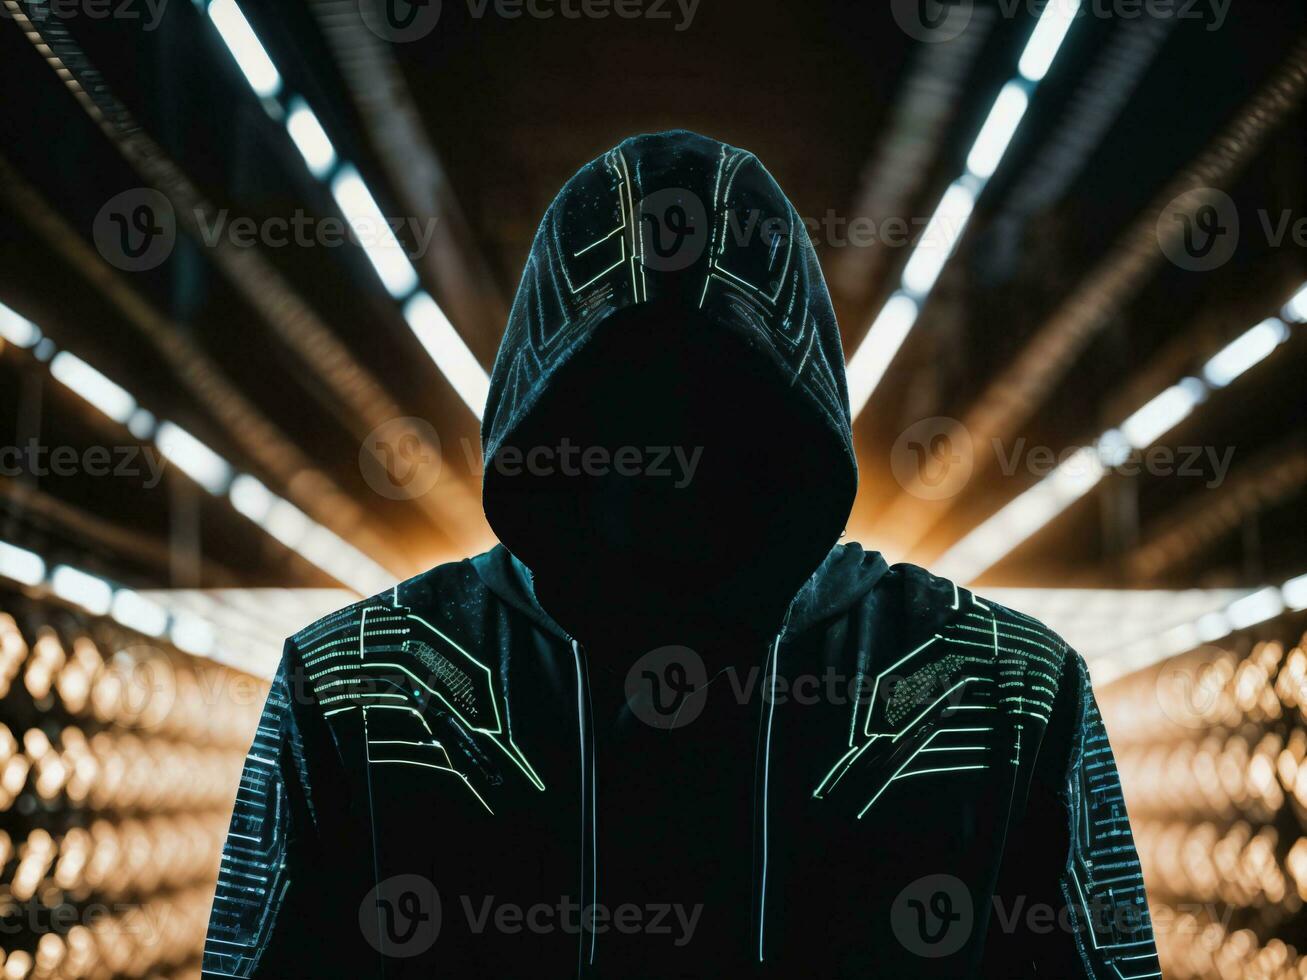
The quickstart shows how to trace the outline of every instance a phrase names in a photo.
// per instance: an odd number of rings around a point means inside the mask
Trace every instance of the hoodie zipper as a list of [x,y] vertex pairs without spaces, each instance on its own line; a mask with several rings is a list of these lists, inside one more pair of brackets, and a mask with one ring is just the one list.
[[[591,911],[588,929],[583,918],[580,922],[577,973],[578,978],[584,977],[595,961],[597,935],[594,928],[595,906],[597,902],[597,790],[594,727],[587,658],[578,641],[569,636],[576,670],[581,793],[580,886],[582,916],[588,907]],[[758,910],[756,921],[757,956],[760,963],[765,960],[765,936],[770,827],[769,822],[770,760],[779,652],[786,629],[783,625],[770,645],[767,676],[768,689],[760,720],[761,726],[759,756],[755,761],[755,771],[761,766],[761,800],[754,813],[754,834],[760,845],[754,877],[759,883]]]
[[580,876],[580,916],[584,916],[586,908],[591,909],[588,929],[584,920],[580,919],[577,977],[583,977],[595,959],[596,936],[594,916],[597,899],[597,822],[595,744],[592,707],[587,659],[581,646],[575,639],[571,639],[577,678],[577,710],[580,754],[581,805]]
[[765,960],[765,936],[769,847],[769,795],[771,740],[774,720],[775,690],[778,665],[779,649],[786,629],[784,625],[772,641],[768,659],[767,681],[769,686],[765,704],[761,706],[760,721],[759,757],[755,761],[755,773],[761,765],[761,797],[754,814],[754,838],[760,842],[755,869],[755,880],[759,882],[758,905],[756,922],[757,956],[759,964]]

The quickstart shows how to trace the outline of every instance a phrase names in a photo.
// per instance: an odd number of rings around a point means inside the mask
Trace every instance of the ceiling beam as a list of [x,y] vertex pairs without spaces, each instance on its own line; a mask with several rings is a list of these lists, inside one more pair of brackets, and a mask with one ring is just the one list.
[[[231,283],[288,347],[322,380],[347,411],[354,435],[370,450],[378,449],[366,435],[385,424],[398,438],[402,429],[428,455],[439,456],[441,451],[416,424],[406,425],[409,418],[380,381],[356,361],[349,349],[258,249],[240,247],[225,237],[205,251]],[[3,0],[15,23],[95,123],[142,178],[171,201],[180,228],[202,242],[205,223],[211,226],[220,209],[203,195],[199,188],[137,121],[112,90],[59,19],[46,17],[38,24],[29,18],[20,0]],[[460,552],[475,553],[493,541],[480,506],[479,493],[460,480],[450,479],[443,482],[441,491],[412,498]]]
[[[1190,215],[1202,202],[1201,195],[1185,194],[1196,189],[1227,187],[1253,158],[1271,132],[1300,104],[1307,85],[1307,38],[1299,38],[1282,64],[1207,147],[1163,188],[1106,253],[1105,257],[1033,334],[1025,346],[987,386],[960,422],[976,448],[970,486],[996,459],[983,448],[1011,438],[1068,374],[1080,354],[1112,321],[1112,315],[1133,299],[1165,257],[1158,243],[1159,218],[1165,213]],[[963,493],[933,501],[905,491],[898,494],[872,524],[878,535],[885,536],[895,554],[909,554],[963,497]],[[1183,223],[1176,221],[1165,224],[1179,236]]]
[[109,305],[153,347],[172,371],[176,379],[265,477],[306,513],[394,571],[410,571],[408,564],[383,538],[377,529],[368,526],[365,511],[249,400],[205,352],[192,342],[179,324],[161,314],[117,273],[50,205],[11,163],[0,156],[0,195],[45,242],[102,295]]
[[309,5],[397,197],[407,213],[436,218],[431,246],[418,260],[434,286],[440,302],[485,366],[493,359],[507,316],[507,306],[474,240],[446,172],[424,126],[418,106],[390,48],[366,26],[360,12],[360,0],[309,0]]

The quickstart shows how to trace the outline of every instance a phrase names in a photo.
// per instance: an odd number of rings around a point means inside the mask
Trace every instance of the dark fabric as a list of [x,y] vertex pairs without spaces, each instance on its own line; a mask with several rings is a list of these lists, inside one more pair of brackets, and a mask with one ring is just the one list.
[[554,376],[617,310],[661,301],[702,313],[706,320],[744,336],[754,348],[777,366],[844,447],[842,470],[831,478],[851,486],[856,478],[840,335],[816,255],[802,220],[766,169],[751,153],[685,130],[632,137],[585,166],[565,185],[544,215],[532,247],[495,364],[483,424],[483,449],[489,473],[494,455],[549,387]]
[[[907,977],[1085,977],[1132,980],[1159,975],[1140,873],[1114,766],[1082,660],[1045,626],[912,566],[892,565],[855,544],[837,545],[856,482],[839,338],[815,257],[793,209],[751,154],[679,131],[630,139],[580,171],[549,209],[536,240],[495,369],[484,429],[487,515],[505,543],[470,560],[441,566],[313,624],[292,638],[248,762],[224,858],[204,962],[205,977]],[[575,437],[609,450],[631,438],[703,450],[704,470],[678,488],[638,475],[503,471],[501,454]],[[665,238],[643,238],[642,228],[700,233],[705,247],[682,264]]]
[[[659,642],[659,624],[675,618],[680,641],[723,630],[771,635],[791,598],[842,534],[857,484],[839,332],[807,228],[770,175],[753,154],[692,133],[679,131],[633,137],[582,168],[560,191],[537,231],[494,368],[483,428],[485,511],[501,542],[537,574],[537,592],[563,625],[580,633],[580,620],[621,606],[623,619],[587,622],[589,632]],[[692,463],[685,479],[613,473],[574,475],[529,466],[536,457],[555,462],[564,444],[607,454],[635,453],[645,464]]]

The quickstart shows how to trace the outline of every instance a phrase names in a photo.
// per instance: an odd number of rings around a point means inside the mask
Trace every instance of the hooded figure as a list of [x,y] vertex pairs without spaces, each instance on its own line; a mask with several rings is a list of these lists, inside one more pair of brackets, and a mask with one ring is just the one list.
[[633,137],[579,170],[549,207],[534,241],[494,370],[483,429],[485,512],[503,544],[478,557],[438,567],[316,622],[288,640],[241,783],[204,952],[205,977],[859,977],[1157,977],[1159,973],[1140,870],[1113,760],[1081,658],[1043,624],[930,575],[839,540],[857,484],[840,338],[816,256],[800,217],[753,154],[685,131]]

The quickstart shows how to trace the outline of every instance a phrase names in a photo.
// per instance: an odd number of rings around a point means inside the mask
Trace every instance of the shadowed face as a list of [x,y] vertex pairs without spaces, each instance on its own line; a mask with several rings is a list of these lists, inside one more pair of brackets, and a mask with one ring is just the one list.
[[570,594],[586,602],[747,615],[750,608],[772,607],[782,592],[787,599],[830,546],[805,519],[826,492],[819,462],[830,441],[803,409],[778,372],[733,334],[683,316],[663,318],[656,309],[638,308],[614,318],[568,366],[530,418],[492,462],[500,473],[499,494],[517,496],[515,512],[529,514],[511,545],[542,581],[567,583]]

